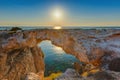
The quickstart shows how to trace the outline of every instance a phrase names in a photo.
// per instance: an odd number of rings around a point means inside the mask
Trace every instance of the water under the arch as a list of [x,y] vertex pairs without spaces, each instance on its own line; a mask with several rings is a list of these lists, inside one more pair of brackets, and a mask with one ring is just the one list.
[[52,44],[51,41],[47,40],[44,41],[42,41],[39,45],[41,48],[45,56],[44,60],[45,62],[45,76],[47,76],[51,74],[52,73],[60,72],[64,72],[67,68],[74,68],[73,65],[74,62],[78,62],[80,61],[73,56],[69,54],[66,54],[62,48],[60,47],[58,47]]

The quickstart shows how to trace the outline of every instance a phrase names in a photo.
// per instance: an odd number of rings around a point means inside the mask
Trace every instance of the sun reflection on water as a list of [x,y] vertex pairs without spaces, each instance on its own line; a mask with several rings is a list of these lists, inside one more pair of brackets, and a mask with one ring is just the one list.
[[64,54],[65,53],[61,47],[59,47],[53,46],[53,50],[58,54]]
[[62,29],[62,27],[60,26],[56,26],[52,29],[60,30],[58,29]]

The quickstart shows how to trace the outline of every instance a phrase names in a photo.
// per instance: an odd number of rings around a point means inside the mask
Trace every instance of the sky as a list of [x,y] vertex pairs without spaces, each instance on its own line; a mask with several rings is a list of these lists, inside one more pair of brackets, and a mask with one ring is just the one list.
[[[23,25],[30,26],[52,26],[56,25],[69,26],[120,26],[120,0],[0,0],[0,25],[20,25],[25,26]],[[61,15],[59,18],[56,18],[54,14],[56,9],[57,10],[58,10]]]

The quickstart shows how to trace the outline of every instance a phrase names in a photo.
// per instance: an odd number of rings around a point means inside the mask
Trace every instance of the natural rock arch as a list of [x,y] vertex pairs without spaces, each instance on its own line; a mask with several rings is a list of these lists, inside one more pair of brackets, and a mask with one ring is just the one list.
[[[75,56],[81,61],[87,63],[91,62],[92,60],[96,60],[94,61],[101,59],[102,56],[106,53],[112,51],[107,47],[109,46],[113,46],[110,44],[114,44],[113,47],[118,48],[120,47],[115,45],[113,41],[116,40],[118,40],[119,36],[120,35],[118,35],[113,38],[110,37],[111,35],[109,31],[103,34],[97,34],[96,33],[96,30],[89,31],[73,30],[32,30],[31,31],[27,31],[12,33],[8,31],[1,31],[0,34],[0,79],[16,80],[20,80],[24,78],[27,73],[32,72],[36,73],[42,76],[43,78],[44,70],[44,66],[43,57],[41,49],[37,47],[37,44],[44,40],[51,40],[51,41],[54,45],[62,47],[66,53],[69,53]],[[119,53],[120,53],[118,50],[117,52],[113,49],[111,54],[108,55],[116,54],[115,55],[117,56],[113,56],[111,59],[115,57],[119,57]],[[114,31],[114,29],[112,34],[114,34],[114,32],[119,33],[120,33],[119,31]],[[90,31],[92,34],[89,33]],[[94,34],[95,34],[97,35],[91,35]],[[104,40],[104,42],[101,41]],[[105,52],[103,51],[106,50]],[[102,33],[102,31],[100,32]],[[113,52],[114,50],[114,54]],[[105,34],[107,35],[104,35]]]
[[[1,63],[0,70],[0,79],[17,80],[23,79],[27,73],[32,72],[33,72],[37,73],[43,77],[44,71],[44,64],[43,57],[41,49],[37,47],[37,44],[44,40],[49,40],[55,45],[59,46],[63,48],[65,52],[70,53],[73,55],[77,56],[77,52],[74,51],[74,46],[75,42],[73,38],[69,35],[65,35],[67,34],[63,31],[58,31],[52,30],[54,31],[43,30],[39,30],[41,31],[27,31],[10,34],[7,32],[1,33],[1,40],[2,38],[1,45],[1,52],[0,50],[1,55],[0,60],[1,60],[0,65]],[[86,60],[87,61],[88,61],[87,57]],[[5,40],[5,44],[4,42]]]

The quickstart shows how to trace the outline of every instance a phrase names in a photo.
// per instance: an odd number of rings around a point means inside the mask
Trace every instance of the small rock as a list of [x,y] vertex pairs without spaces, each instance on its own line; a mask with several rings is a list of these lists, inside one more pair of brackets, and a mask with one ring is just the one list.
[[77,62],[75,62],[74,65],[75,70],[80,74],[83,73],[84,65],[81,64]]
[[115,58],[117,59],[113,59],[110,63],[109,66],[108,66],[110,70],[120,72],[120,58]]
[[84,73],[86,71],[90,71],[90,70],[95,68],[95,66],[91,64],[86,64],[86,66],[84,68]]
[[28,73],[26,76],[25,80],[40,80],[40,76],[36,75],[38,74],[32,73]]

